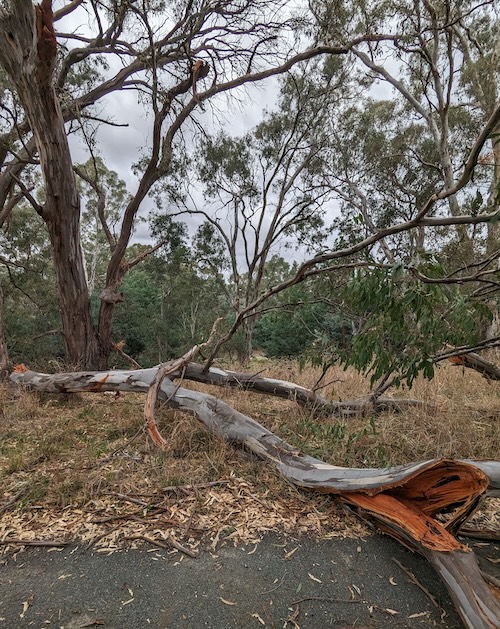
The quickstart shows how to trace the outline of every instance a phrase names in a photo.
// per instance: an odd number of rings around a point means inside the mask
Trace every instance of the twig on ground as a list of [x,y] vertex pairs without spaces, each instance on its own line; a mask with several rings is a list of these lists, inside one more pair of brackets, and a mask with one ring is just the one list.
[[144,427],[145,426],[141,425],[137,432],[127,441],[124,445],[120,446],[111,452],[105,460],[106,462],[110,460],[115,454],[123,450],[129,446],[137,438],[140,434],[144,432]]
[[309,596],[297,600],[292,602],[291,605],[295,605],[307,601],[320,601],[336,603],[364,603],[365,601],[358,599],[342,599],[327,597],[313,596]]
[[50,547],[64,547],[70,544],[68,542],[64,542],[52,540],[27,540],[15,538],[7,538],[3,540],[0,540],[0,545],[7,545],[11,544],[31,546]]
[[147,542],[151,544],[167,550],[172,547],[192,558],[197,558],[199,553],[183,546],[175,540],[169,537],[163,541],[159,541],[155,539],[145,535],[138,534],[125,537],[126,540],[142,540]]
[[136,515],[144,513],[142,509],[135,511],[131,513],[119,514],[95,519],[90,522],[93,524],[102,524],[113,521],[117,520],[126,519],[133,519]]
[[214,481],[205,483],[198,484],[194,484],[178,485],[164,487],[161,491],[165,493],[179,490],[188,491],[221,485],[230,483],[230,480],[222,480],[218,481]]
[[500,541],[500,531],[496,530],[490,529],[481,530],[470,527],[461,527],[457,535],[471,538],[492,541]]
[[121,528],[121,525],[116,525],[116,526],[108,530],[92,539],[85,548],[84,551],[85,552],[89,551],[92,548],[101,540],[114,532],[120,528]]
[[25,484],[9,501],[0,507],[0,514],[1,514],[7,511],[14,506],[19,499],[28,491],[28,484]]
[[111,492],[102,492],[101,495],[106,496],[113,496],[118,498],[121,500],[129,502],[145,507],[151,506],[150,504],[144,501],[130,496],[126,494]]
[[413,573],[402,564],[397,559],[393,557],[392,560],[407,576],[409,580],[417,586],[431,601],[436,608],[441,612],[443,611],[441,607],[438,603],[435,597],[431,594],[427,588],[420,583]]

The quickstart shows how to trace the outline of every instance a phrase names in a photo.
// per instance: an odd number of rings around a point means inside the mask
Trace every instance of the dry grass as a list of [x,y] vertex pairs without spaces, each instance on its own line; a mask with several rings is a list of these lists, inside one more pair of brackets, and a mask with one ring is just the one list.
[[[361,527],[337,509],[329,498],[302,494],[280,478],[270,466],[210,435],[195,419],[177,411],[161,411],[158,425],[170,445],[167,452],[158,451],[148,440],[143,430],[143,397],[128,394],[116,399],[99,393],[65,398],[3,388],[0,394],[0,508],[16,495],[18,499],[1,518],[0,540],[9,536],[40,538],[77,537],[113,548],[125,535],[171,530],[194,546],[202,536],[215,545],[223,539],[255,541],[263,531],[270,529],[293,533],[307,531],[323,537],[363,531]],[[424,407],[397,414],[362,417],[340,422],[334,418],[318,421],[294,403],[229,389],[215,392],[239,410],[255,418],[294,445],[332,463],[349,466],[383,466],[443,456],[459,458],[497,458],[500,451],[500,384],[490,383],[474,372],[445,364],[433,382],[419,381],[411,392],[395,391],[394,397],[410,396],[425,402]],[[329,377],[334,382],[321,392],[330,398],[346,400],[368,393],[367,381],[354,372],[337,370]],[[313,370],[300,371],[295,362],[265,363],[265,375],[312,386],[319,375]],[[187,383],[204,391],[211,388]],[[185,486],[177,491],[164,487]]]

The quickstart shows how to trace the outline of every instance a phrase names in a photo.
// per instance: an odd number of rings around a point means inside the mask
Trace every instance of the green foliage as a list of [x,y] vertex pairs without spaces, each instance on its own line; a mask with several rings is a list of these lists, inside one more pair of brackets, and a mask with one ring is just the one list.
[[[434,374],[433,356],[447,343],[459,345],[477,340],[481,320],[485,315],[484,305],[467,301],[457,285],[446,286],[421,282],[397,265],[390,270],[377,268],[367,271],[357,271],[345,290],[343,296],[346,304],[356,315],[360,328],[348,350],[339,352],[341,362],[346,366],[351,365],[363,372],[371,374],[372,383],[388,375],[396,375],[395,384],[405,383],[409,388],[420,371],[427,378],[432,378]],[[443,270],[437,265],[429,263],[424,270],[428,276],[438,275]]]
[[286,310],[264,315],[256,324],[254,336],[255,345],[264,350],[267,355],[271,357],[296,356],[301,354],[312,341],[314,338],[314,333],[308,329],[306,324],[299,314],[293,311]]
[[198,163],[200,178],[205,185],[205,193],[208,198],[214,199],[218,197],[221,184],[228,188],[233,187],[238,189],[242,197],[246,196],[251,197],[255,196],[257,192],[252,170],[251,145],[251,136],[247,135],[240,138],[233,138],[226,133],[222,132],[213,138],[207,137],[201,145],[202,156]]
[[220,277],[210,275],[196,257],[197,246],[189,246],[186,226],[167,216],[153,216],[150,221],[155,239],[166,243],[139,266],[134,268],[126,275],[122,285],[126,301],[116,309],[114,328],[115,338],[126,342],[125,350],[143,366],[150,366],[182,354],[195,344],[207,339],[214,321],[220,316],[227,314],[228,308]]
[[19,205],[13,212],[6,231],[0,233],[1,266],[0,275],[4,297],[4,328],[10,359],[14,362],[29,362],[33,366],[45,367],[50,358],[62,358],[64,349],[60,329],[57,295],[48,239],[45,227],[40,218],[24,205]]
[[346,347],[352,337],[352,328],[349,321],[343,317],[340,313],[332,311],[332,306],[320,299],[320,287],[317,283],[310,286],[295,286],[284,295],[280,300],[276,300],[274,309],[262,315],[256,323],[254,336],[256,346],[265,351],[268,356],[275,357],[305,357],[316,364],[322,348],[335,346]]
[[285,435],[288,440],[303,451],[313,456],[327,460],[332,460],[339,464],[352,465],[354,456],[357,463],[365,465],[369,464],[381,466],[386,466],[388,462],[387,453],[383,444],[378,442],[378,435],[375,421],[372,416],[362,426],[352,430],[348,424],[336,422],[332,423],[318,422],[311,418],[305,418],[296,423],[292,429],[286,423],[280,426],[280,433]]

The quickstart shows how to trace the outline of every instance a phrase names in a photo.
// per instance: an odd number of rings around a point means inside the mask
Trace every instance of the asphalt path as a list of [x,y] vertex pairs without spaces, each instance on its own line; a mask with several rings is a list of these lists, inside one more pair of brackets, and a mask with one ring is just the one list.
[[[106,554],[74,546],[62,549],[29,548],[22,552],[0,558],[0,629],[22,627],[78,629],[97,627],[108,629],[202,629],[265,628],[308,629],[386,627],[463,627],[440,580],[425,560],[388,538],[373,536],[363,540],[341,539],[323,541],[284,539],[269,535],[257,546],[225,546],[212,553],[207,550],[194,559],[178,553],[149,547]],[[498,545],[488,544],[479,549],[494,567],[500,553]],[[394,560],[414,575],[413,580]]]

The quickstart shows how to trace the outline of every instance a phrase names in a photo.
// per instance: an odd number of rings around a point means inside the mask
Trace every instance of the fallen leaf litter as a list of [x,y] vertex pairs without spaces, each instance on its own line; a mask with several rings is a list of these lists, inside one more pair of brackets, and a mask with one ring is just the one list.
[[307,535],[325,540],[340,537],[359,537],[367,534],[366,527],[340,509],[330,497],[318,496],[314,501],[271,497],[267,491],[257,497],[258,490],[245,480],[233,476],[223,484],[189,489],[154,498],[149,502],[136,500],[134,496],[102,496],[92,500],[83,507],[59,509],[50,507],[14,509],[4,514],[0,522],[0,552],[5,553],[14,550],[14,544],[9,544],[9,539],[16,540],[15,548],[18,552],[21,541],[60,544],[64,542],[82,544],[103,553],[110,553],[126,548],[136,548],[152,540],[160,547],[172,547],[170,552],[196,553],[201,544],[207,545],[214,553],[221,544],[258,544],[266,532],[296,536]]

